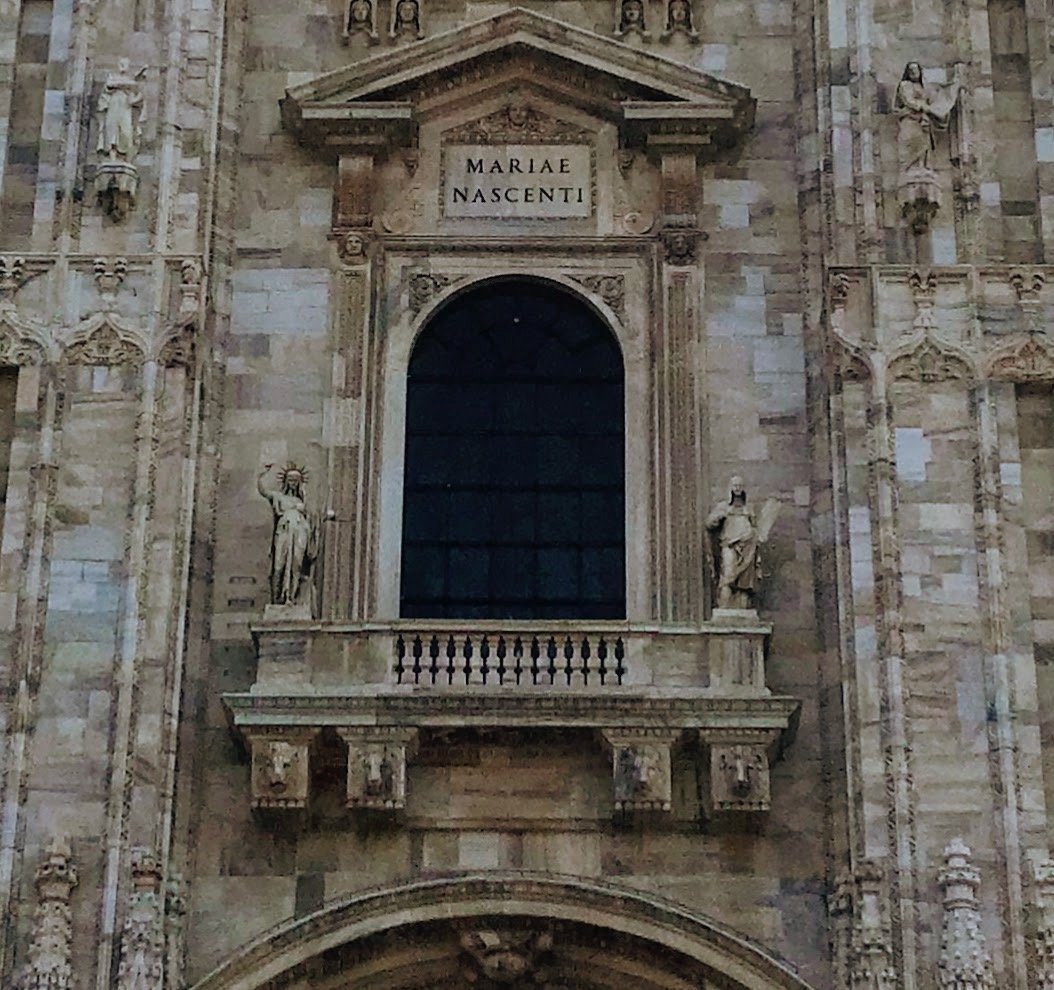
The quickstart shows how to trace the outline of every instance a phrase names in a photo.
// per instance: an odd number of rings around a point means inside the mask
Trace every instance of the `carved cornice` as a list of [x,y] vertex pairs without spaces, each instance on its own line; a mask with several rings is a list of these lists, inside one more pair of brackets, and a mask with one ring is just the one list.
[[630,689],[616,691],[556,693],[548,689],[529,689],[507,692],[438,689],[433,692],[404,693],[396,691],[325,695],[315,694],[226,694],[221,697],[236,727],[294,725],[358,725],[366,718],[378,724],[424,727],[450,726],[452,719],[465,726],[490,727],[534,726],[600,728],[665,726],[685,730],[712,729],[793,731],[800,701],[787,696],[721,697],[701,690],[679,690],[675,694],[635,692]]
[[[747,89],[521,7],[366,59],[288,89],[281,103],[284,125],[303,142],[330,149],[346,139],[395,146],[415,140],[417,97],[434,97],[474,79],[485,79],[520,68],[536,87],[559,89],[562,102],[570,97],[586,109],[621,124],[624,144],[640,143],[652,135],[670,135],[681,144],[694,135],[700,150],[736,145],[753,126],[755,102]],[[546,69],[536,71],[542,60]]]

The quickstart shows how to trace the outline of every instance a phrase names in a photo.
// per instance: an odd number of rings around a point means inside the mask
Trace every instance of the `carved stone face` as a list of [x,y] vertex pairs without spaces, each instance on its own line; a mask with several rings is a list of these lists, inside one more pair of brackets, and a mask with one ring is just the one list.
[[286,790],[289,784],[292,773],[297,761],[297,753],[295,747],[286,742],[276,741],[269,744],[267,754],[267,761],[265,769],[265,779],[267,784],[273,791],[280,792]]
[[130,60],[126,57],[121,57],[118,62],[118,74],[122,76],[126,76],[130,74]]
[[416,0],[399,0],[396,11],[397,21],[403,25],[410,25],[416,22],[418,15],[418,6]]
[[909,81],[921,84],[923,80],[922,66],[917,62],[909,62],[905,69],[904,78]]
[[357,25],[364,25],[369,23],[371,15],[371,5],[369,0],[353,0],[350,9],[350,22]]
[[669,11],[670,21],[673,26],[684,26],[690,21],[690,9],[686,0],[671,0]]
[[639,25],[643,20],[643,7],[639,0],[625,0],[622,9],[622,16],[624,25]]
[[526,107],[521,105],[509,106],[508,113],[508,118],[511,125],[518,128],[526,126],[528,119],[528,111]]
[[740,498],[745,497],[745,489],[743,480],[739,475],[731,477],[729,484],[730,493],[733,498]]
[[285,487],[286,491],[296,493],[300,492],[304,481],[303,476],[298,470],[290,469],[285,476]]
[[[344,251],[347,256],[352,257],[357,257],[362,256],[365,252],[365,241],[359,234],[351,233],[346,236],[344,243]],[[357,4],[366,10],[366,17],[368,20],[369,14],[369,0],[356,0],[356,4],[352,6],[351,19],[357,23],[364,23],[361,21],[357,21],[356,6]]]

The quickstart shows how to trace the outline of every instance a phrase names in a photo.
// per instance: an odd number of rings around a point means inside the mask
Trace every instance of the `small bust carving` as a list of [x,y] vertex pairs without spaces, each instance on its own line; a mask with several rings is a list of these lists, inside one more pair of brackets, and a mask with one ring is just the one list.
[[647,37],[649,33],[646,26],[646,20],[645,9],[643,0],[618,0],[615,36],[623,36],[636,33],[642,37]]
[[668,0],[665,25],[662,37],[666,39],[678,34],[684,35],[691,40],[698,39],[698,34],[694,25],[694,15],[691,0]]
[[357,34],[365,34],[369,39],[374,40],[378,37],[376,27],[376,13],[375,0],[350,0],[347,10],[344,34],[346,40]]
[[390,800],[394,797],[395,781],[395,775],[394,766],[387,752],[378,749],[374,749],[367,752],[363,758],[363,767],[365,786],[365,792],[368,797]]
[[409,37],[420,38],[424,37],[421,14],[421,0],[396,0],[392,12],[392,19],[390,33],[391,38]]

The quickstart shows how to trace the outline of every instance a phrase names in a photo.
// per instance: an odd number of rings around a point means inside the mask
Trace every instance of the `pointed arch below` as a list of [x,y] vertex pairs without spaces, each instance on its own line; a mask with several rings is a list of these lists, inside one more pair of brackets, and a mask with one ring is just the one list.
[[543,972],[546,984],[577,990],[615,988],[685,990],[703,985],[730,990],[811,990],[791,968],[745,936],[657,895],[605,882],[547,874],[494,872],[427,879],[360,893],[303,918],[286,922],[253,941],[197,983],[192,990],[276,990],[281,987],[310,987],[322,990],[443,990],[465,985],[465,971],[480,970],[479,951],[504,939]]

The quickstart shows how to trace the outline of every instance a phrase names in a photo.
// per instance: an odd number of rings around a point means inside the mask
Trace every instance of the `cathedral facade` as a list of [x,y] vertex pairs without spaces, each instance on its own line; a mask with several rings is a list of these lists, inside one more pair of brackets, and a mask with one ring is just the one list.
[[0,986],[26,990],[618,990],[1054,990],[1054,269],[1054,131],[1050,8],[1036,0],[527,0],[521,6],[462,0],[0,0]]

